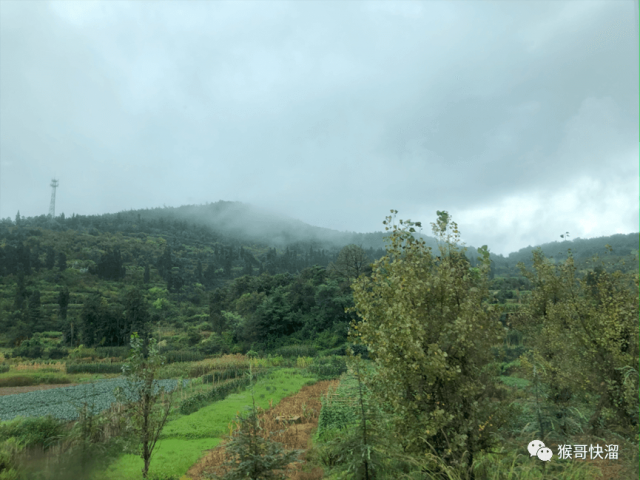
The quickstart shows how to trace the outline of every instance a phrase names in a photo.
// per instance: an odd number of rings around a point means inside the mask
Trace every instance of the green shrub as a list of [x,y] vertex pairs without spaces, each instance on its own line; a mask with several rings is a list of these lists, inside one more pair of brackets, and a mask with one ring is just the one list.
[[4,364],[0,365],[0,373],[5,373],[9,371],[10,369],[10,365],[7,365]]
[[50,416],[43,417],[31,417],[25,418],[19,417],[11,421],[0,423],[0,441],[5,441],[11,438],[15,438],[18,443],[24,447],[41,446],[46,449],[60,439],[63,433],[64,429],[62,422]]
[[41,384],[66,384],[71,383],[71,380],[67,377],[56,375],[48,375],[18,375],[4,378],[0,378],[0,387],[10,387],[29,386]]
[[68,356],[68,350],[64,348],[58,347],[54,347],[45,349],[44,353],[43,358],[48,359],[58,360],[64,358]]
[[247,368],[238,368],[234,367],[219,371],[213,371],[212,373],[206,374],[202,376],[202,382],[205,384],[213,383],[218,381],[241,377],[250,370]]
[[345,356],[346,354],[346,345],[341,346],[321,351],[322,356]]
[[203,360],[205,357],[203,354],[196,352],[185,350],[170,350],[163,353],[166,359],[167,364],[171,363],[186,362],[195,362]]
[[103,358],[113,358],[111,357],[127,358],[130,348],[129,346],[111,346],[107,347],[98,347],[95,349],[98,357]]
[[306,345],[293,345],[289,346],[286,346],[276,349],[274,353],[281,356],[285,358],[310,357],[313,357],[317,355],[317,351],[315,347]]
[[17,480],[21,477],[18,471],[19,467],[19,454],[22,448],[14,438],[4,441],[0,441],[0,479],[5,480]]
[[88,363],[84,364],[66,364],[66,373],[69,374],[85,373],[98,374],[113,374],[122,373],[122,363],[115,363],[111,364],[105,363]]
[[346,357],[336,356],[329,357],[323,357],[314,359],[314,363],[307,368],[309,372],[317,376],[321,380],[332,379],[338,377],[347,370],[346,361]]
[[37,384],[37,379],[33,376],[11,376],[13,377],[0,378],[0,388],[4,387],[31,386]]
[[44,337],[51,338],[58,338],[63,336],[63,334],[62,332],[52,331],[48,331],[46,332],[42,332],[42,334],[40,334]]

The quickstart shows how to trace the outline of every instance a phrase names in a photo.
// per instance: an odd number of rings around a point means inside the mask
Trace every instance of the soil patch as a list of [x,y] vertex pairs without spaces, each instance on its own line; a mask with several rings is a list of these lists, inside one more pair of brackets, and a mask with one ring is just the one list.
[[[271,433],[270,439],[283,444],[286,449],[298,449],[307,451],[310,447],[311,436],[317,427],[321,406],[321,396],[325,394],[330,386],[334,389],[338,386],[339,380],[317,382],[313,385],[303,387],[298,393],[282,399],[278,405],[265,411],[263,410],[259,412],[260,424],[266,436]],[[207,453],[187,472],[187,476],[194,480],[204,480],[209,473],[222,474],[221,466],[226,460],[224,443]],[[287,470],[288,478],[297,480],[322,478],[323,471],[314,471],[311,478],[304,470],[304,465],[300,463],[290,464]]]
[[9,387],[0,387],[0,396],[17,394],[30,392],[32,391],[52,389],[52,388],[69,387],[79,385],[78,383],[71,383],[67,384],[45,384],[29,386]]

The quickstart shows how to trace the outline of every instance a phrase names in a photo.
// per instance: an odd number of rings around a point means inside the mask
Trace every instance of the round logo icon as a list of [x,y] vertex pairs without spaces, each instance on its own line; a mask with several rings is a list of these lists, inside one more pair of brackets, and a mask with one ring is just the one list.
[[543,442],[538,440],[534,440],[529,443],[528,447],[528,451],[529,451],[531,457],[536,456],[539,449],[544,448],[545,446]]
[[552,457],[553,453],[552,453],[551,449],[550,449],[546,447],[542,447],[537,451],[537,455],[539,459],[546,462],[549,461]]

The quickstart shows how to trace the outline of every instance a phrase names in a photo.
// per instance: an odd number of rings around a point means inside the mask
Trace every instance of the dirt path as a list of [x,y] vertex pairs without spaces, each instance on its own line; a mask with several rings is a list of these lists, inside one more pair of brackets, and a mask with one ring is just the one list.
[[[303,387],[298,393],[282,399],[278,405],[266,411],[260,412],[260,423],[264,432],[272,432],[271,439],[284,445],[285,449],[299,449],[307,451],[310,447],[310,439],[317,426],[321,407],[320,397],[325,394],[331,385],[334,390],[339,382],[339,380],[317,382],[313,385]],[[187,476],[193,480],[205,480],[204,474],[211,473],[222,473],[220,466],[225,462],[225,454],[224,443],[210,451],[187,472]],[[287,472],[290,480],[312,480],[321,479],[323,474],[322,469],[316,469],[310,472],[304,471],[304,465],[299,463],[291,465]],[[289,418],[299,417],[296,422],[283,429],[282,417]]]
[[31,391],[46,390],[54,388],[69,387],[79,385],[78,383],[71,383],[67,384],[45,384],[29,386],[9,387],[0,387],[0,396],[17,394],[31,392]]

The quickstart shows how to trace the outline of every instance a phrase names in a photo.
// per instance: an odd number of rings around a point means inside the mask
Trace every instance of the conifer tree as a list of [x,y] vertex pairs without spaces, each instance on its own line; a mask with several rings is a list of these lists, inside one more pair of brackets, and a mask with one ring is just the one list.
[[54,268],[55,264],[55,252],[52,246],[48,246],[47,249],[46,253],[45,266],[49,270]]
[[58,267],[61,273],[67,269],[67,258],[65,253],[64,252],[60,252],[58,258]]
[[[283,480],[287,477],[282,472],[276,473],[297,460],[301,450],[285,451],[282,445],[259,435],[260,429],[259,413],[255,403],[254,390],[253,384],[250,389],[252,405],[247,407],[247,413],[236,418],[240,428],[234,432],[224,449],[230,458],[225,464],[227,471],[222,480]],[[251,368],[248,374],[251,382],[252,376]]]
[[32,326],[37,327],[41,323],[42,319],[41,305],[40,290],[34,290],[29,298],[29,302],[28,306],[29,312],[29,318]]
[[149,284],[150,282],[150,268],[148,262],[145,266],[143,279],[143,283],[145,284]]
[[60,290],[58,295],[59,315],[61,320],[66,320],[67,316],[67,311],[70,297],[70,293],[67,287]]
[[18,270],[14,308],[16,310],[22,310],[24,305],[24,301],[26,294],[26,288],[23,268],[19,264]]

